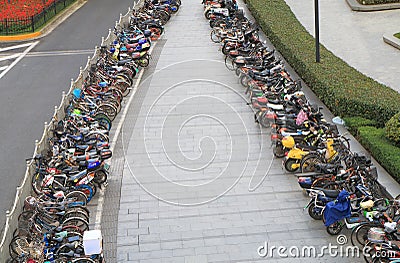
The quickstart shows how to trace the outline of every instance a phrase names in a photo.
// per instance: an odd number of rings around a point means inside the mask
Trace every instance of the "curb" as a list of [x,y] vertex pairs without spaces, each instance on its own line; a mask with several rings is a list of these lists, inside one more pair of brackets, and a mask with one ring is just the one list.
[[50,22],[39,31],[37,32],[26,34],[16,35],[4,36],[0,36],[0,42],[18,42],[30,40],[35,40],[46,36],[50,33],[63,22],[75,12],[79,9],[85,4],[87,3],[87,0],[79,0],[74,3],[62,11],[50,20]]
[[357,0],[346,0],[346,1],[349,6],[353,11],[364,12],[382,11],[387,10],[396,9],[400,9],[400,3],[378,4],[380,5],[363,5],[357,2]]
[[383,36],[383,41],[388,44],[398,49],[400,49],[400,39],[395,37],[394,36],[393,34],[385,33]]

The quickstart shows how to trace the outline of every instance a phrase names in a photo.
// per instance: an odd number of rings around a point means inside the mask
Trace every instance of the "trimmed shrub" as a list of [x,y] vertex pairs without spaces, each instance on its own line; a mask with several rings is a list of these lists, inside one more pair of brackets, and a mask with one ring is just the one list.
[[385,138],[385,133],[384,129],[379,129],[379,128],[364,126],[366,127],[359,127],[358,132],[360,141],[371,153],[380,163],[392,176],[397,182],[400,182],[400,148],[393,145],[390,141]]
[[346,117],[342,119],[344,119],[345,123],[346,126],[351,133],[356,136],[358,135],[358,128],[362,126],[372,126],[376,127],[377,125],[376,121],[368,119],[361,117]]
[[302,78],[335,115],[344,116],[358,116],[375,120],[380,127],[383,127],[386,122],[395,114],[400,111],[400,94],[386,86],[381,84],[362,74],[329,51],[325,47],[321,46],[321,63],[315,63],[315,43],[314,39],[299,22],[291,11],[288,5],[282,0],[247,0],[247,5],[268,37],[274,45]]
[[399,113],[395,115],[386,123],[385,130],[385,134],[388,139],[392,141],[395,145],[400,146],[400,111]]

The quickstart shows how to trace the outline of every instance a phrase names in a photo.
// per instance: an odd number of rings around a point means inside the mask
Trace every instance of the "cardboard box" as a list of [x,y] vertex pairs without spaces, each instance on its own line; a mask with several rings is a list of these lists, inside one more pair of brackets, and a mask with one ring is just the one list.
[[89,231],[85,231],[83,235],[83,243],[85,254],[86,255],[102,254],[102,235],[100,230],[91,230]]

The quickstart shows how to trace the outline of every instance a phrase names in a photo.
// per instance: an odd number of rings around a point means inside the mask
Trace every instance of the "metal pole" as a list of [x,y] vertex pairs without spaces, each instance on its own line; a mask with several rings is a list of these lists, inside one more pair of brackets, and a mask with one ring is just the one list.
[[316,58],[316,62],[319,63],[320,61],[320,52],[319,35],[319,12],[318,1],[320,0],[314,0],[315,7],[314,5],[315,13],[315,44],[316,52],[315,50]]

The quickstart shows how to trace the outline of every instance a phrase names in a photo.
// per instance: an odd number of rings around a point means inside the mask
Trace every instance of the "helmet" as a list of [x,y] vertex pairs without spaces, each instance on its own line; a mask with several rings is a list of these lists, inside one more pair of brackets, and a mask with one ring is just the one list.
[[106,88],[108,84],[107,83],[107,82],[103,81],[104,82],[100,82],[99,81],[98,86],[104,88],[105,86]]
[[150,37],[151,35],[151,31],[147,29],[145,30],[144,31],[144,36],[146,37]]
[[75,98],[81,98],[82,94],[80,89],[74,89],[73,92],[72,92]]
[[293,148],[295,146],[295,142],[293,137],[291,136],[286,136],[282,138],[282,145],[286,148]]
[[114,53],[116,49],[113,47],[111,47],[110,50],[111,53]]
[[81,111],[78,109],[74,109],[73,112],[74,115],[81,115]]

